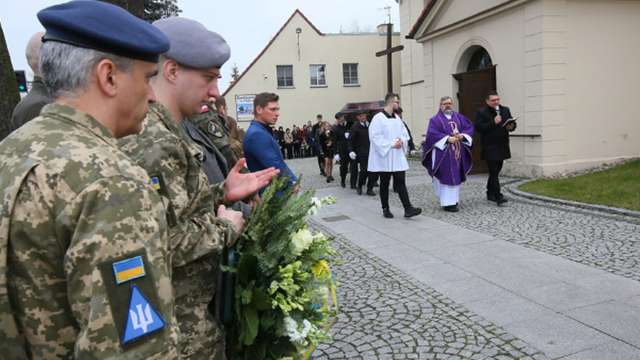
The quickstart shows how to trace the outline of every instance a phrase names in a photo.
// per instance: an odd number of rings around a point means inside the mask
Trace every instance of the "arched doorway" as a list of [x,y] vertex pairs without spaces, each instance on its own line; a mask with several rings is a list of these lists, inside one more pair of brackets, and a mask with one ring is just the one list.
[[[496,77],[495,66],[487,50],[481,46],[475,45],[468,48],[461,57],[457,68],[463,71],[453,75],[454,79],[458,81],[458,91],[457,95],[459,106],[459,111],[474,123],[477,111],[485,105],[484,99],[487,93],[492,90],[496,90]],[[481,142],[479,134],[475,132],[473,140],[473,166],[472,173],[483,173],[487,172],[486,163],[481,160]]]

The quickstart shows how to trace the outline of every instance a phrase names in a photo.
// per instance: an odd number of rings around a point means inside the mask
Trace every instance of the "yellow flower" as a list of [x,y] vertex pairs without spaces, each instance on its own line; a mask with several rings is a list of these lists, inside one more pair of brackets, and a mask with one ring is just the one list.
[[328,262],[325,260],[321,260],[317,262],[311,267],[312,274],[313,273],[317,279],[324,279],[330,277],[331,273]]

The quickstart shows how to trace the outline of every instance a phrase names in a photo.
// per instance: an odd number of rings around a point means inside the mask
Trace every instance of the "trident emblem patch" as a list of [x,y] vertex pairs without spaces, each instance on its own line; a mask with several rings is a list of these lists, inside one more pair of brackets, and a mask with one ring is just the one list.
[[159,314],[148,301],[136,285],[132,285],[129,309],[127,316],[125,329],[123,338],[122,340],[125,344],[161,329],[165,326],[164,321]]

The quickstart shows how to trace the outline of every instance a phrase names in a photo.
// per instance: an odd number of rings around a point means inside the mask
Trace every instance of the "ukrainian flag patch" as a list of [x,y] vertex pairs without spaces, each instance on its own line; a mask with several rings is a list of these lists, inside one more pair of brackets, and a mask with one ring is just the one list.
[[161,188],[161,184],[160,180],[158,176],[152,176],[151,179],[151,185],[154,190],[159,191]]
[[116,262],[112,264],[114,274],[117,284],[121,284],[128,281],[139,278],[144,277],[146,274],[144,266],[144,262],[141,256],[136,256],[131,258]]

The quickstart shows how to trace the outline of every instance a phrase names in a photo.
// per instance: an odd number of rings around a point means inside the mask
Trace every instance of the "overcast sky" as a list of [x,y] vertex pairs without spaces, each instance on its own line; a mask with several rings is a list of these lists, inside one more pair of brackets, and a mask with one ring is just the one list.
[[[376,25],[387,22],[387,13],[384,7],[391,6],[391,21],[398,25],[398,5],[395,0],[238,0],[231,1],[225,0],[219,1],[205,0],[178,0],[178,5],[183,11],[181,15],[201,22],[208,28],[221,34],[228,42],[232,51],[231,59],[224,65],[221,92],[228,86],[232,64],[237,64],[241,72],[253,60],[289,17],[296,8],[301,10],[307,17],[321,32],[328,33],[363,31],[375,31]],[[47,0],[24,0],[12,1],[10,6],[5,6],[0,15],[0,20],[9,49],[13,66],[17,70],[26,70],[28,79],[33,77],[24,57],[25,45],[31,35],[43,29],[35,16],[40,9],[62,2]],[[394,30],[399,31],[397,25]]]

